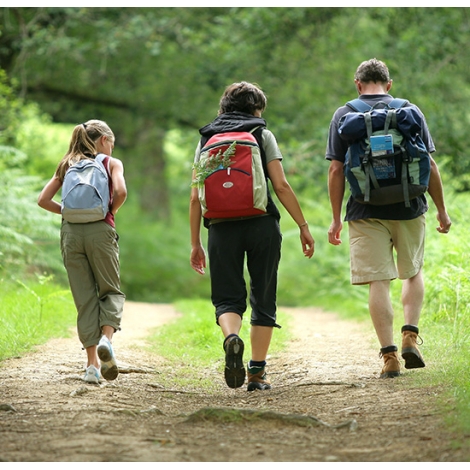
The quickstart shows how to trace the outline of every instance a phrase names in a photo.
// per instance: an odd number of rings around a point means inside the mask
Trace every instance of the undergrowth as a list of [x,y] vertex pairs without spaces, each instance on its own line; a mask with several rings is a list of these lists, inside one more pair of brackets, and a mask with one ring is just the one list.
[[76,318],[75,308],[69,290],[59,289],[57,285],[53,284],[51,278],[39,276],[35,282],[25,282],[18,280],[5,281],[0,279],[1,308],[0,313],[0,361],[10,357],[20,356],[53,337],[70,337],[70,328],[74,325]]

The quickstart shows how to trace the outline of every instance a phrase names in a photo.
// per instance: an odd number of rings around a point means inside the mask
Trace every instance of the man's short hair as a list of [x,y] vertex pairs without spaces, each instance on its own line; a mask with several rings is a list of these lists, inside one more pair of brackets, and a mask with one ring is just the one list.
[[355,75],[355,79],[365,83],[372,82],[376,83],[378,82],[387,83],[391,80],[390,76],[389,71],[385,63],[375,58],[362,62],[357,69]]

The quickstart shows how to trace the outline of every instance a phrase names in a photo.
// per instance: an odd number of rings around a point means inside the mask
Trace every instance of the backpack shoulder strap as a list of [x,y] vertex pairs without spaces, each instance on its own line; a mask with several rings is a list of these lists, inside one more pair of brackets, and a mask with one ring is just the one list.
[[364,113],[370,111],[372,107],[362,100],[358,98],[345,103],[348,106],[355,111]]
[[102,153],[98,153],[94,158],[95,161],[100,162],[104,164],[105,160],[109,157],[108,156]]
[[256,139],[259,147],[262,161],[263,168],[265,175],[266,179],[268,177],[267,166],[267,160],[265,151],[263,145],[262,135],[264,127],[260,126],[259,126],[257,127],[256,127],[250,131]]
[[388,107],[394,109],[398,109],[403,107],[407,105],[409,102],[408,100],[399,98],[394,98],[389,104],[388,102]]

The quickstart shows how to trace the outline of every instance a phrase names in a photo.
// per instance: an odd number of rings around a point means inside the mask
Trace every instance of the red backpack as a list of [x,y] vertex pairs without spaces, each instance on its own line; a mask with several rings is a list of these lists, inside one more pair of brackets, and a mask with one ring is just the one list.
[[261,150],[257,141],[253,134],[254,130],[250,132],[229,132],[216,134],[209,138],[201,150],[199,160],[194,166],[196,177],[192,184],[198,188],[203,217],[208,219],[219,218],[236,218],[253,216],[266,213],[268,201],[268,189],[262,162]]

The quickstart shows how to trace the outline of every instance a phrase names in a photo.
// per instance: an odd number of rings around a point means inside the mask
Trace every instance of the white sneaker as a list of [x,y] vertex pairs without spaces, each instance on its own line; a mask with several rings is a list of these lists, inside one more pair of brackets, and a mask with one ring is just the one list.
[[83,380],[88,383],[99,384],[100,378],[100,371],[94,365],[90,365],[86,370]]
[[119,372],[116,361],[114,355],[112,346],[110,342],[107,337],[103,335],[98,345],[97,352],[101,362],[101,375],[107,380],[114,380],[118,376]]

